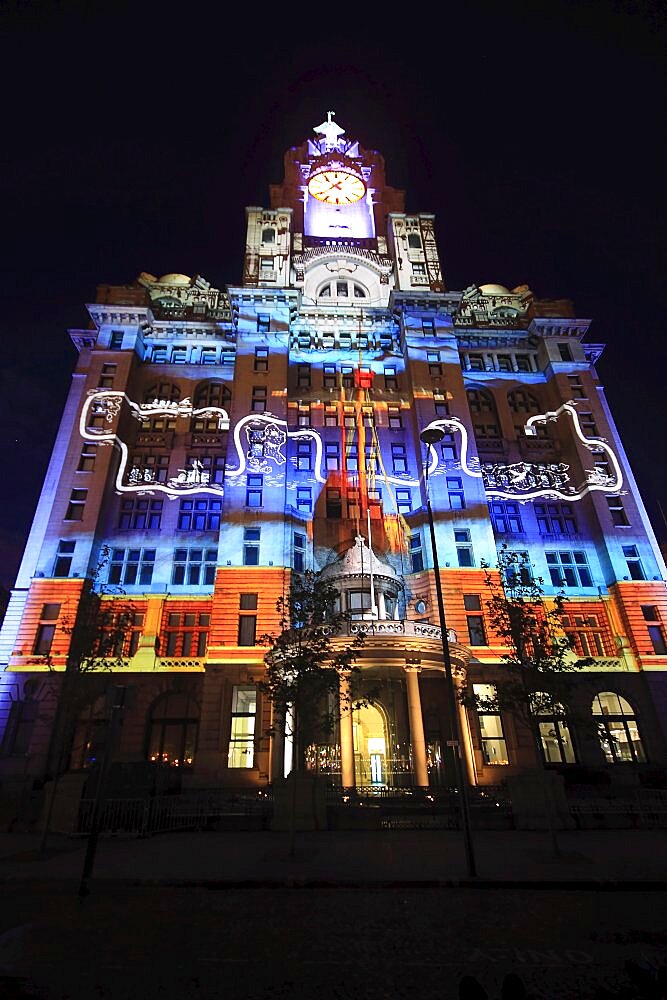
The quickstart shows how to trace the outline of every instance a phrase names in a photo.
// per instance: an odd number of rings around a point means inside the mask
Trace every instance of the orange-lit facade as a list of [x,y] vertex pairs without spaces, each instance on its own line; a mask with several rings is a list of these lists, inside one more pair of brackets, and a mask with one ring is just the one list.
[[[69,331],[80,353],[35,519],[0,638],[0,781],[40,779],[53,770],[53,721],[79,598],[88,580],[128,620],[121,648],[81,686],[67,765],[84,772],[99,756],[105,733],[105,686],[113,682],[132,687],[116,757],[123,762],[161,761],[172,765],[186,786],[263,785],[281,778],[290,767],[290,747],[272,728],[271,706],[256,688],[263,675],[263,635],[278,630],[276,603],[296,570],[323,569],[340,589],[342,606],[369,632],[358,666],[378,691],[376,703],[310,748],[309,766],[348,786],[449,785],[447,698],[425,497],[424,465],[426,461],[456,684],[489,686],[502,679],[502,650],[486,621],[483,564],[495,565],[501,544],[526,555],[549,597],[564,589],[576,650],[595,661],[578,679],[575,711],[599,715],[614,737],[605,744],[544,721],[543,753],[552,767],[644,769],[665,766],[667,635],[666,570],[596,373],[601,346],[589,341],[590,320],[577,318],[568,300],[539,300],[527,286],[472,285],[461,292],[446,290],[431,213],[405,211],[404,193],[387,185],[383,157],[346,136],[329,115],[309,140],[285,153],[283,182],[270,188],[270,207],[248,207],[242,284],[216,289],[200,276],[142,274],[127,286],[99,285],[87,329]],[[473,784],[494,784],[537,763],[530,740],[513,718],[460,710],[466,768]],[[419,434],[434,425],[443,438],[427,455]]]

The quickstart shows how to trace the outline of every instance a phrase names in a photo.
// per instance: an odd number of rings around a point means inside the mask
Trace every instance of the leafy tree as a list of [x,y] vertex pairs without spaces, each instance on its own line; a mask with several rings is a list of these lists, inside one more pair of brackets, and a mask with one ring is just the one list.
[[277,601],[281,633],[264,635],[262,641],[270,646],[265,656],[266,678],[259,686],[272,703],[279,720],[293,740],[295,771],[304,767],[306,749],[321,733],[332,733],[341,701],[341,678],[349,678],[349,684],[343,684],[342,709],[351,711],[369,700],[358,695],[360,670],[355,665],[355,660],[364,643],[364,633],[360,630],[341,641],[335,639],[350,617],[339,611],[339,593],[333,584],[322,578],[321,573],[309,571],[300,574],[293,574],[289,593]]
[[[566,633],[567,598],[562,592],[549,599],[545,597],[543,580],[533,576],[531,566],[526,556],[503,546],[500,552],[496,573],[485,565],[485,582],[488,589],[488,598],[485,602],[488,622],[492,631],[509,651],[502,657],[503,667],[502,674],[494,685],[494,697],[482,697],[471,691],[463,691],[460,696],[463,704],[480,712],[509,712],[531,732],[538,761],[544,766],[545,760],[540,723],[546,715],[568,733],[576,715],[568,706],[574,689],[576,674],[595,661],[589,657],[576,657],[573,652],[573,638]],[[545,812],[555,855],[559,851],[545,788]],[[590,720],[576,718],[577,728],[582,731],[594,724]]]

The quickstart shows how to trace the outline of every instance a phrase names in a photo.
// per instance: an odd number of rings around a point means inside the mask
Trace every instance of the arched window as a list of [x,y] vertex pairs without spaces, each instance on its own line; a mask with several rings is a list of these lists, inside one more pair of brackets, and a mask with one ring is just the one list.
[[628,701],[623,697],[613,692],[603,692],[596,695],[592,708],[593,716],[601,725],[600,739],[604,754],[609,763],[630,762],[645,762],[645,756],[634,711]]
[[199,721],[199,708],[195,700],[185,693],[173,692],[163,696],[153,705],[148,724],[147,753],[148,759],[154,762],[166,763],[175,767],[191,767],[194,761]]
[[546,763],[576,763],[576,757],[566,715],[566,711],[563,705],[555,700],[546,692],[535,692],[532,696],[532,709],[538,725],[542,751]]
[[486,439],[500,439],[500,430],[495,402],[492,395],[489,391],[480,388],[476,389],[467,389],[468,402],[473,421],[473,426],[478,445]]
[[[231,401],[231,393],[228,387],[224,382],[217,380],[210,380],[198,384],[195,390],[193,406],[195,410],[211,407],[222,408],[228,412]],[[193,416],[190,430],[194,433],[215,433],[219,431],[219,414],[213,413],[209,415],[203,414]]]
[[515,414],[523,414],[530,415],[541,412],[536,398],[530,393],[522,389],[517,389],[507,394],[507,398],[510,409]]
[[343,279],[328,282],[321,287],[317,294],[317,298],[328,298],[335,299],[342,302],[346,302],[352,299],[362,299],[368,297],[368,290],[362,285],[357,282]]

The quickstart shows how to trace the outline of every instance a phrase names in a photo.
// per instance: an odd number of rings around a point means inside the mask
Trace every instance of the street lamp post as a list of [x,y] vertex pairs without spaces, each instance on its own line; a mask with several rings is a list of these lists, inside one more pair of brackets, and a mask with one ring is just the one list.
[[467,784],[463,770],[462,755],[462,737],[448,641],[447,630],[433,517],[428,485],[429,461],[432,446],[444,438],[444,433],[440,428],[431,427],[423,430],[420,435],[420,440],[427,445],[427,458],[425,470],[426,503],[432,550],[444,666],[449,705],[451,744],[454,751],[457,790],[459,795],[462,829],[469,877],[475,877],[477,873],[471,831]]

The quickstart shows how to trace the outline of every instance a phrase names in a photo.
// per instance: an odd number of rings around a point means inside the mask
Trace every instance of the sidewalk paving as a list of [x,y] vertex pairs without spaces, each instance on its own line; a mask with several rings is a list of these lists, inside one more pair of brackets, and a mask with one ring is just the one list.
[[[135,885],[250,887],[293,886],[314,887],[449,886],[559,888],[621,888],[662,889],[667,888],[666,831],[631,830],[558,832],[561,856],[555,859],[547,832],[509,831],[475,831],[473,838],[478,878],[468,878],[462,836],[457,831],[411,831],[297,832],[294,856],[289,856],[289,834],[274,832],[181,832],[156,835],[150,838],[100,837],[92,879]],[[39,855],[39,835],[4,833],[0,835],[0,882],[56,880],[69,882],[80,878],[87,840],[50,834],[45,855]]]

